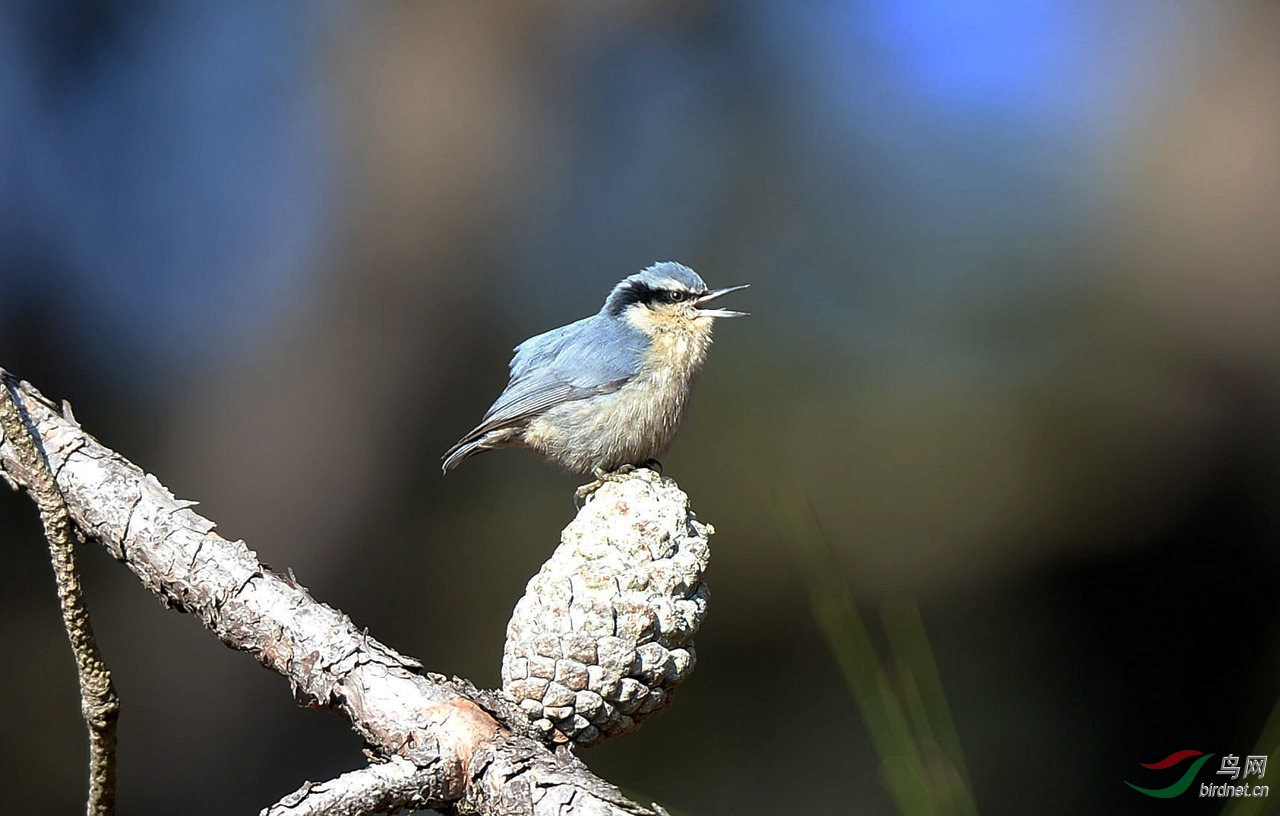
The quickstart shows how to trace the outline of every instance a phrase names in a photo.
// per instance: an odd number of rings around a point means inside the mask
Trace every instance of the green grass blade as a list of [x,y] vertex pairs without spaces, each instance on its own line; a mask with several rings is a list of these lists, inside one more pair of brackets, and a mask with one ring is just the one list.
[[[916,629],[905,626],[899,633],[902,671],[893,670],[882,663],[842,573],[842,568],[805,497],[798,494],[782,499],[779,516],[786,521],[790,540],[809,591],[813,615],[833,654],[881,760],[881,775],[901,815],[913,816],[976,816],[961,759],[957,766],[939,740],[935,709],[947,715],[941,734],[949,735],[958,757],[959,742],[944,699],[930,700],[930,695],[941,695],[941,685],[916,612]],[[920,692],[916,672],[933,672],[926,694]]]
[[906,707],[911,714],[928,768],[933,772],[932,785],[941,792],[946,791],[947,811],[964,816],[972,816],[978,812],[972,796],[972,786],[957,731],[918,607],[907,597],[883,604],[882,615],[892,651],[899,664]]

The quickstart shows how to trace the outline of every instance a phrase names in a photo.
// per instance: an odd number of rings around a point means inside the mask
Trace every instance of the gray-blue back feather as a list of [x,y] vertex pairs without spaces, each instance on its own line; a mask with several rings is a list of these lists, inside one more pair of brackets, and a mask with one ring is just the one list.
[[468,439],[477,438],[490,430],[514,423],[566,401],[580,399],[617,390],[638,372],[649,342],[645,334],[625,321],[598,314],[527,339],[517,347],[510,365],[511,376],[507,387],[490,408],[479,426],[468,435]]

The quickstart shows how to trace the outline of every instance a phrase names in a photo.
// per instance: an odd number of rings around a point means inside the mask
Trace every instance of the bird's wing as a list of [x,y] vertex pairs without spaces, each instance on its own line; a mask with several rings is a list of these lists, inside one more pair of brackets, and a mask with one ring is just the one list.
[[503,427],[537,414],[557,404],[616,391],[635,375],[647,344],[643,334],[629,326],[597,315],[529,339],[517,347],[510,365],[511,377],[507,387],[486,413],[481,423],[464,438],[464,443],[497,428]]

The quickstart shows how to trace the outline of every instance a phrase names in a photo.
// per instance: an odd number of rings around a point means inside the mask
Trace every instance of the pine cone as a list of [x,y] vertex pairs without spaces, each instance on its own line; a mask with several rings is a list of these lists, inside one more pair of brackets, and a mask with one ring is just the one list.
[[708,540],[714,529],[697,521],[688,508],[688,498],[673,481],[645,468],[601,485],[562,534],[561,544],[529,583],[509,622],[502,669],[503,687],[548,739],[590,746],[612,736],[629,733],[670,703],[672,691],[693,670],[695,655],[692,640],[707,610],[708,589],[702,577],[709,560]]

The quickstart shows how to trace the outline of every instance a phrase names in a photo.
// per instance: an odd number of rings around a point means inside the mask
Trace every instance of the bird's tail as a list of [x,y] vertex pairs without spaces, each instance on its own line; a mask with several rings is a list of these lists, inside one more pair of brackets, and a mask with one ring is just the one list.
[[482,424],[470,432],[443,454],[442,472],[446,473],[471,456],[490,450],[520,445],[520,429],[516,427],[504,427],[494,428],[486,424]]
[[447,450],[442,458],[442,473],[447,473],[464,460],[487,449],[481,446],[481,439],[465,439]]

